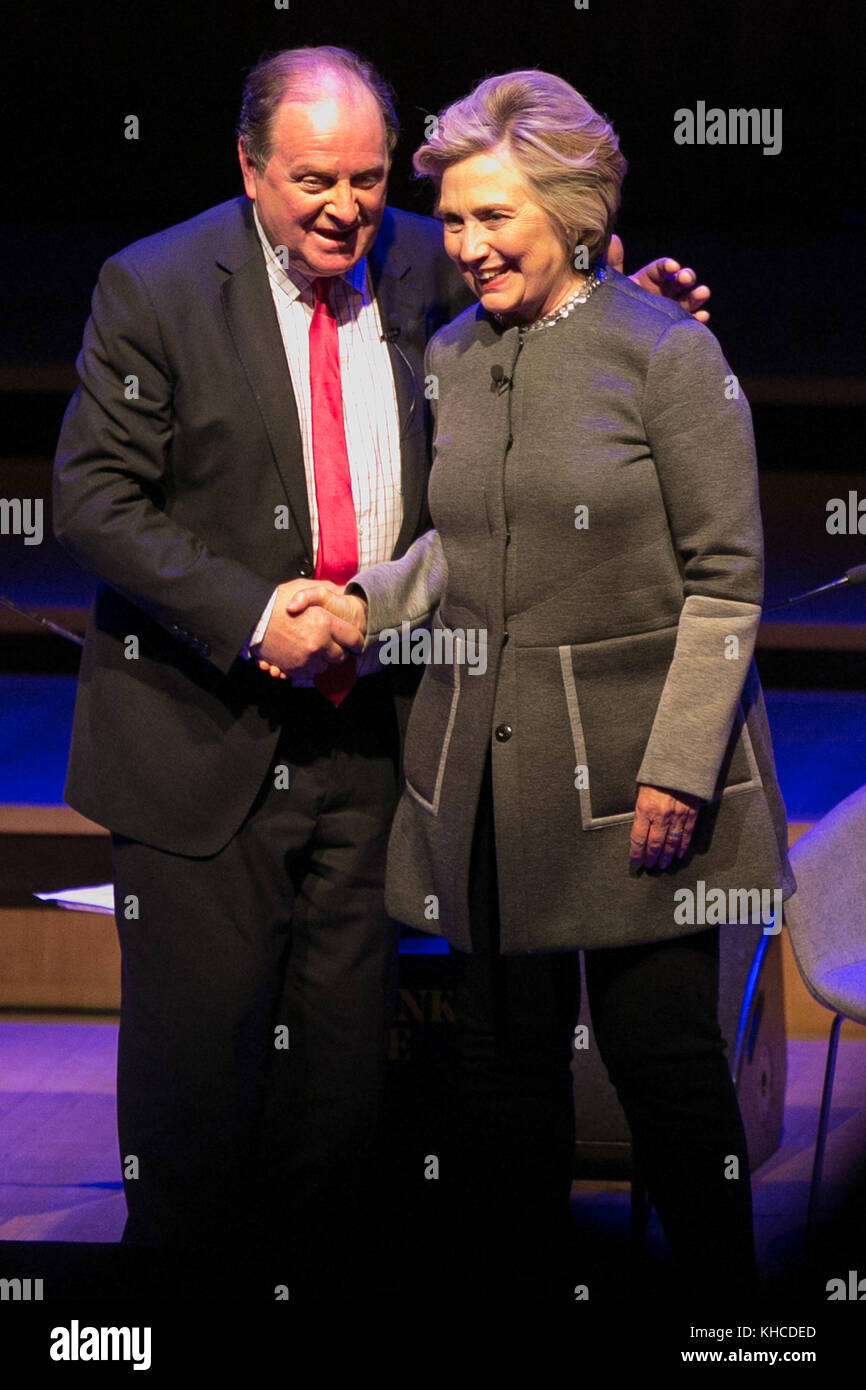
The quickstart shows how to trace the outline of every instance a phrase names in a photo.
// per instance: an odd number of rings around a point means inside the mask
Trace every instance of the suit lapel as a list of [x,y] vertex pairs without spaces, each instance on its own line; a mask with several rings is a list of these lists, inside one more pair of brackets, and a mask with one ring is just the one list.
[[221,293],[224,311],[231,336],[256,400],[285,490],[292,518],[304,545],[305,554],[312,559],[312,532],[303,459],[303,451],[298,413],[264,259],[249,207],[244,207],[245,234],[241,247],[221,259],[221,263],[230,273],[223,283]]
[[[243,224],[227,240],[227,250],[218,263],[229,272],[220,290],[228,328],[259,408],[292,515],[307,556],[312,560],[312,535],[298,413],[265,264],[248,199],[238,199]],[[416,534],[424,503],[428,465],[426,419],[422,385],[428,309],[408,258],[395,244],[395,220],[387,208],[380,232],[368,258],[371,280],[388,346],[397,400],[400,427],[403,522],[394,555],[401,555]]]

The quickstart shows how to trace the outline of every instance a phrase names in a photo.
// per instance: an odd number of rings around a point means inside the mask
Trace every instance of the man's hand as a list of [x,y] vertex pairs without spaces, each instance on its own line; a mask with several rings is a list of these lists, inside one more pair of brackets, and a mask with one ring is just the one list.
[[[698,285],[696,273],[691,268],[682,268],[679,262],[668,256],[652,261],[630,276],[633,282],[651,293],[672,299],[694,316],[696,320],[706,324],[711,316],[703,307],[710,297],[712,291],[705,285]],[[618,236],[612,234],[607,253],[607,263],[616,270],[624,274],[624,251],[622,242]]]
[[[296,614],[288,609],[297,592],[312,588],[307,580],[295,580],[280,585],[264,639],[251,653],[262,670],[285,679],[289,674],[308,679],[322,673],[328,664],[343,661],[347,651],[359,651],[363,644],[363,632],[341,615],[329,612],[322,606],[299,605]],[[332,588],[338,596],[341,590],[318,581],[315,588]]]
[[674,857],[682,858],[690,843],[698,811],[702,803],[701,798],[690,794],[642,784],[639,788],[630,838],[630,864],[634,868],[657,866],[661,869],[666,869]]

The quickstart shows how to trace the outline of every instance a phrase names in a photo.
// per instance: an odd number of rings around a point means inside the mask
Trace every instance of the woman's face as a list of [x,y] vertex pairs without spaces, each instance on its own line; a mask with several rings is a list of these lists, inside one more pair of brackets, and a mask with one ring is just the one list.
[[495,151],[474,155],[447,168],[442,179],[436,215],[443,221],[445,249],[486,310],[517,322],[530,322],[552,311],[581,280],[570,262],[557,229],[545,211],[533,202],[509,154],[501,147]]

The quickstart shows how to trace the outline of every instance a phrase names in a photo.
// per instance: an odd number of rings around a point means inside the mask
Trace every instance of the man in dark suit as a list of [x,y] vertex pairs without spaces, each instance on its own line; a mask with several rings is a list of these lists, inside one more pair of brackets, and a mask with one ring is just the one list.
[[[242,1249],[252,1241],[325,1249],[364,1202],[381,1096],[396,952],[382,900],[385,848],[398,785],[398,712],[408,700],[396,673],[344,657],[356,630],[318,609],[291,618],[285,604],[312,575],[341,582],[359,566],[400,555],[424,526],[428,445],[422,362],[426,339],[467,304],[467,291],[446,257],[433,222],[385,208],[388,167],[398,127],[387,88],[369,65],[340,49],[288,50],[258,65],[247,79],[238,133],[245,195],[125,249],[102,267],[77,366],[81,383],[65,415],[56,460],[54,514],[57,537],[101,580],[82,660],[66,794],[73,807],[111,829],[123,980],[117,1085],[119,1138],[129,1218],[123,1240],[161,1247]],[[269,681],[256,657],[291,674],[288,681]]]

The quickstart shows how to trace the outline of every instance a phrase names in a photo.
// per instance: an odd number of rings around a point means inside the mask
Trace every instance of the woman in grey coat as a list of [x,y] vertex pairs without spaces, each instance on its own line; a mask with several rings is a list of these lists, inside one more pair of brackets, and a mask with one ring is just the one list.
[[480,301],[432,339],[425,369],[437,427],[428,502],[435,527],[400,560],[360,572],[342,599],[315,588],[308,596],[352,615],[386,660],[428,660],[404,747],[405,789],[390,839],[387,904],[393,917],[449,939],[457,966],[465,1120],[455,1152],[475,1229],[483,1208],[511,1245],[520,1216],[530,1238],[550,1235],[567,1211],[573,1156],[570,1044],[579,1005],[578,949],[585,949],[587,986],[598,1045],[631,1125],[636,1157],[678,1263],[691,1287],[746,1291],[755,1278],[748,1162],[741,1120],[717,1019],[719,932],[758,919],[778,931],[781,901],[795,886],[786,860],[786,824],[753,654],[762,598],[762,538],[750,411],[712,333],[675,305],[646,293],[603,264],[626,165],[610,125],[562,79],[530,70],[490,79],[445,111],[414,163],[434,181],[446,248]]

